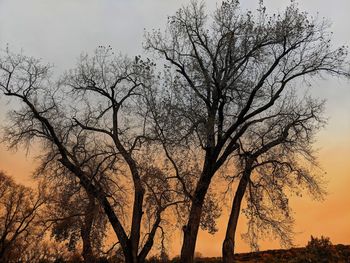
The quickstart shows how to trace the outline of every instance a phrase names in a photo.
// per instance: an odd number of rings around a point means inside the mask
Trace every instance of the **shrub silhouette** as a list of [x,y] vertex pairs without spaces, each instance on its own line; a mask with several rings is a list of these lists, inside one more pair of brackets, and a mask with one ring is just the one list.
[[328,237],[321,236],[320,238],[315,237],[311,236],[311,238],[305,248],[305,253],[300,254],[290,262],[295,263],[303,263],[307,262],[314,263],[324,263],[341,262],[340,259],[339,255],[337,250]]

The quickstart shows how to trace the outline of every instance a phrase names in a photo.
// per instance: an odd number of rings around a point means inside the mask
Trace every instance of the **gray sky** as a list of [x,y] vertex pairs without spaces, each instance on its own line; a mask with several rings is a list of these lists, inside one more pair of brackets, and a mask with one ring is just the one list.
[[[115,50],[132,56],[142,53],[142,45],[144,29],[164,28],[167,16],[174,14],[178,8],[190,1],[188,0],[60,0],[0,0],[0,47],[4,48],[7,42],[13,51],[23,50],[25,54],[41,58],[47,62],[54,63],[56,75],[73,66],[81,52],[90,52],[100,45],[111,45]],[[346,135],[350,136],[350,81],[336,80],[331,81],[320,81],[312,92],[322,98],[327,98],[328,102],[327,110],[330,120],[327,130],[338,135],[332,137],[341,138]],[[350,0],[305,0],[300,2],[300,8],[312,14],[329,19],[332,23],[331,29],[334,33],[334,41],[335,45],[350,44]],[[268,12],[283,11],[289,0],[265,0]],[[243,9],[257,9],[258,0],[241,0]],[[213,9],[217,2],[213,0],[205,0],[209,10]],[[4,111],[4,106],[0,104],[0,110]],[[327,138],[330,136],[321,134],[319,135]]]
[[[118,51],[132,55],[142,52],[142,42],[144,29],[161,28],[165,26],[167,15],[173,15],[175,11],[190,0],[62,0],[0,0],[0,47],[9,42],[11,49],[23,49],[26,54],[43,58],[53,63],[61,70],[73,64],[77,56],[83,51],[91,51],[99,45],[110,45]],[[350,37],[350,21],[349,17],[350,1],[346,0],[334,0],[330,2],[323,0],[305,0],[300,3],[301,9],[306,10],[310,13],[327,17],[333,22],[333,29],[336,43],[349,43]],[[268,10],[282,11],[289,1],[285,0],[264,0]],[[243,9],[256,9],[258,0],[244,0],[242,4]],[[212,10],[216,4],[216,0],[206,0],[207,7]]]
[[[41,57],[52,62],[61,69],[71,64],[82,51],[90,51],[99,45],[110,45],[117,50],[128,54],[140,53],[144,27],[148,29],[163,27],[166,22],[166,16],[174,13],[177,8],[190,0],[63,0],[0,0],[0,44],[10,43],[11,48],[23,48],[25,52],[34,56]],[[333,27],[336,42],[349,42],[350,37],[349,20],[350,0],[334,0],[330,2],[323,0],[304,0],[300,5],[302,9],[306,10],[312,14],[317,12],[333,21]],[[289,1],[283,0],[265,0],[268,10],[282,10]],[[243,8],[255,9],[259,0],[246,0],[242,4]],[[209,9],[214,9],[216,1],[206,0]]]
[[[8,42],[11,50],[16,52],[22,49],[25,54],[40,58],[55,65],[55,70],[59,73],[73,66],[81,52],[90,52],[100,45],[111,45],[115,50],[132,56],[142,53],[142,42],[144,29],[164,28],[168,14],[172,15],[182,5],[190,0],[0,0],[0,48],[4,48]],[[315,95],[328,100],[327,109],[329,123],[325,130],[319,133],[317,145],[320,149],[320,159],[325,160],[325,170],[330,170],[328,179],[330,183],[330,201],[318,209],[330,209],[340,202],[345,206],[350,202],[349,195],[335,196],[337,192],[346,191],[342,187],[349,184],[350,170],[347,162],[350,158],[350,82],[337,79],[331,80],[319,80],[310,91]],[[300,0],[300,8],[314,15],[328,18],[332,23],[331,29],[334,33],[334,43],[338,45],[343,44],[350,45],[350,0]],[[4,169],[12,175],[16,175],[19,167],[15,160],[20,154],[23,158],[23,153],[11,154],[6,152],[4,146],[0,146],[0,170]],[[283,11],[289,0],[264,0],[268,12]],[[320,233],[331,236],[337,242],[345,242],[339,236],[345,232],[350,236],[349,222],[350,212],[344,216],[346,229],[338,229],[342,232],[337,237],[335,231],[328,233]],[[241,0],[243,9],[257,9],[258,0]],[[4,116],[4,111],[8,108],[0,97],[0,121]],[[299,219],[296,230],[303,231],[310,235]],[[310,215],[310,220],[317,220],[324,225],[335,221],[324,222],[314,215]],[[213,9],[217,1],[205,0],[209,9]],[[208,255],[215,255],[219,252],[205,248]],[[331,167],[345,167],[341,172],[333,171]],[[338,152],[343,156],[332,160],[331,156]],[[30,167],[32,161],[28,160],[26,165],[21,168]],[[302,213],[308,213],[310,209],[304,209]],[[222,242],[220,238],[211,242]],[[337,221],[339,225],[343,224]]]

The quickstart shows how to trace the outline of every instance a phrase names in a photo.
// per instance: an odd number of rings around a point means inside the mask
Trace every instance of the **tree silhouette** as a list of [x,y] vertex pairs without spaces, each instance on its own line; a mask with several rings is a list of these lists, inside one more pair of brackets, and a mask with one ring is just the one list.
[[[234,211],[237,222],[241,199],[246,192],[248,203],[246,212],[250,220],[251,233],[256,234],[254,227],[264,224],[283,237],[289,216],[280,214],[288,211],[284,188],[294,188],[300,179],[311,190],[318,192],[317,181],[302,169],[296,157],[309,158],[309,133],[318,128],[311,125],[318,123],[320,104],[311,100],[304,104],[297,106],[305,90],[298,84],[308,84],[308,80],[326,76],[349,76],[346,47],[333,48],[327,22],[309,17],[293,1],[282,14],[269,16],[261,2],[256,14],[241,11],[237,0],[223,2],[211,16],[207,15],[204,6],[194,1],[169,18],[165,34],[158,31],[146,34],[145,49],[160,56],[158,66],[150,60],[137,56],[133,59],[114,55],[110,47],[99,47],[92,56],[83,54],[74,68],[68,71],[56,81],[52,81],[52,67],[36,59],[4,50],[0,56],[0,89],[4,97],[16,102],[9,116],[10,123],[4,131],[4,138],[11,147],[29,147],[36,142],[42,146],[40,173],[46,178],[64,181],[73,178],[73,188],[80,184],[79,193],[83,195],[82,202],[77,201],[89,211],[96,202],[113,229],[126,262],[144,262],[158,236],[166,235],[166,211],[172,210],[184,231],[180,262],[193,262],[196,242],[199,226],[212,233],[216,231],[215,219],[221,214],[212,181],[219,172],[225,173],[231,159],[237,160],[236,167],[242,170]],[[86,231],[81,231],[81,236],[91,236],[89,215],[85,213]],[[229,239],[228,253],[233,252],[235,221]],[[287,220],[276,225],[276,217]],[[155,71],[164,63],[161,73]],[[276,203],[277,210],[268,211]],[[282,179],[287,181],[280,185]]]
[[50,229],[53,237],[58,241],[67,241],[67,248],[71,251],[76,251],[78,245],[80,240],[82,244],[82,249],[81,253],[85,262],[96,262],[98,257],[101,256],[101,249],[107,233],[107,219],[102,209],[95,198],[87,194],[73,176],[62,175],[53,182],[47,187],[47,191],[51,193],[44,214],[44,218],[45,226]]
[[[136,110],[139,106],[137,98],[151,79],[151,62],[138,59],[132,61],[127,58],[114,55],[110,48],[99,47],[92,57],[85,55],[81,57],[76,68],[70,71],[56,83],[50,80],[50,66],[42,64],[39,60],[21,55],[15,55],[7,51],[1,56],[0,68],[1,72],[0,85],[4,95],[21,101],[24,107],[11,113],[12,124],[5,132],[5,136],[10,146],[15,147],[23,143],[28,147],[36,139],[42,144],[44,153],[43,165],[44,169],[47,163],[54,163],[56,172],[65,169],[67,174],[73,174],[87,193],[98,201],[117,236],[127,262],[143,262],[153,245],[156,233],[162,221],[161,215],[167,208],[184,202],[177,192],[163,187],[161,193],[150,190],[150,180],[166,176],[157,167],[156,163],[149,165],[152,175],[146,176],[140,160],[144,158],[143,154],[149,146],[143,136],[144,130]],[[152,216],[146,220],[152,225],[144,231],[141,230],[145,204],[144,195],[153,195],[162,202],[155,202]],[[130,208],[117,197],[127,194],[126,200],[133,200]],[[141,234],[145,234],[141,244]],[[127,220],[129,211],[131,220]]]
[[[233,181],[239,177],[239,182],[235,192],[223,247],[223,262],[234,262],[235,235],[243,197],[247,196],[247,207],[243,210],[248,218],[248,233],[245,235],[250,243],[252,248],[257,249],[257,243],[261,233],[272,234],[280,238],[282,245],[290,246],[292,242],[292,227],[293,219],[288,200],[288,194],[293,193],[299,194],[306,188],[315,198],[321,198],[323,194],[322,185],[320,179],[320,174],[316,173],[317,163],[312,149],[313,135],[325,123],[322,118],[323,102],[319,102],[306,98],[299,102],[290,95],[289,101],[284,101],[279,110],[278,114],[272,115],[267,123],[251,126],[240,140],[240,148],[238,153],[235,168],[239,171],[229,179]],[[314,169],[308,167],[316,167]]]
[[347,52],[345,47],[333,49],[331,45],[331,34],[327,31],[328,25],[325,21],[314,19],[298,9],[297,5],[293,2],[282,14],[267,16],[265,7],[261,4],[255,16],[252,12],[241,12],[238,1],[224,1],[211,16],[206,14],[204,6],[195,2],[186,7],[179,9],[174,16],[169,17],[166,33],[155,31],[146,35],[146,49],[162,57],[167,65],[164,75],[166,91],[158,91],[154,108],[162,112],[153,115],[156,134],[161,135],[164,149],[168,154],[180,183],[186,187],[186,174],[182,174],[179,168],[179,160],[175,158],[177,152],[187,147],[189,157],[191,148],[198,155],[190,160],[198,162],[200,167],[194,180],[189,187],[193,188],[191,195],[191,207],[185,228],[180,262],[193,262],[193,255],[205,197],[215,174],[239,148],[239,141],[249,128],[258,123],[263,124],[271,118],[270,114],[278,112],[278,101],[288,98],[288,90],[297,83],[308,78],[316,78],[327,74],[333,76],[349,76],[347,69]]
[[21,260],[21,255],[25,254],[34,238],[40,237],[41,233],[40,224],[40,213],[46,201],[44,190],[39,188],[39,192],[35,193],[33,190],[22,185],[17,184],[8,176],[1,172],[0,173],[0,262],[13,262]]

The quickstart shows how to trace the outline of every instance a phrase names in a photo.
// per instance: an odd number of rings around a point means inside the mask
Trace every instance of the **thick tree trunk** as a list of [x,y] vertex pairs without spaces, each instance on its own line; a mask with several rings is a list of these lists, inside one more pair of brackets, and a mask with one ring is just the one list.
[[235,237],[236,230],[239,216],[240,212],[241,203],[245,193],[248,182],[251,172],[252,161],[248,161],[246,165],[244,173],[240,181],[238,186],[234,197],[228,224],[225,238],[223,244],[222,249],[222,253],[223,263],[230,263],[234,262]]
[[140,238],[141,226],[143,212],[142,210],[143,206],[144,190],[141,183],[139,179],[134,183],[135,185],[135,191],[134,198],[133,211],[132,222],[130,239],[130,243],[132,254],[133,262],[138,262],[138,254]]
[[194,259],[194,255],[196,243],[200,222],[202,211],[203,204],[205,199],[205,196],[208,190],[212,176],[213,175],[203,174],[200,179],[197,186],[191,208],[187,225],[184,228],[184,236],[183,243],[181,251],[181,263],[192,263]]

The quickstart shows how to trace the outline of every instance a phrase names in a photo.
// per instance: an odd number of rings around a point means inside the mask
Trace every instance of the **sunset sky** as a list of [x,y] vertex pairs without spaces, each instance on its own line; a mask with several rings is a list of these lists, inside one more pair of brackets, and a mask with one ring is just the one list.
[[[56,76],[73,66],[81,52],[91,52],[99,45],[111,46],[114,50],[119,51],[132,57],[142,53],[143,29],[164,28],[168,15],[174,14],[177,9],[189,1],[183,0],[37,0],[0,0],[0,48],[4,49],[7,45],[15,52],[23,50],[24,54],[40,58],[54,65]],[[328,195],[324,202],[316,202],[306,198],[292,199],[291,205],[295,213],[295,245],[304,246],[311,236],[330,236],[332,243],[350,243],[350,81],[341,79],[322,79],[313,83],[310,93],[317,97],[327,100],[326,114],[328,118],[328,125],[318,134],[315,146],[318,150],[319,162],[325,171],[328,184]],[[350,0],[345,0],[299,0],[300,9],[320,18],[325,17],[332,22],[331,30],[334,34],[334,45],[350,45]],[[5,144],[0,144],[0,169],[24,184],[30,184],[30,175],[35,165],[33,158],[35,151],[27,153],[20,150],[16,153],[7,151]],[[213,236],[200,232],[196,250],[207,256],[220,255],[227,219],[227,211],[225,211],[219,222],[219,232]],[[264,0],[268,13],[282,11],[290,1],[282,0]],[[5,114],[9,107],[6,100],[0,97],[0,122],[5,121]],[[242,0],[242,9],[257,9],[258,0]],[[278,248],[278,243],[269,240],[263,243],[262,249]],[[237,251],[248,251],[249,247],[238,239]],[[214,10],[217,1],[206,0],[208,10]],[[175,239],[173,249],[175,254],[180,252],[180,243]],[[239,232],[245,229],[244,221],[240,220]]]

